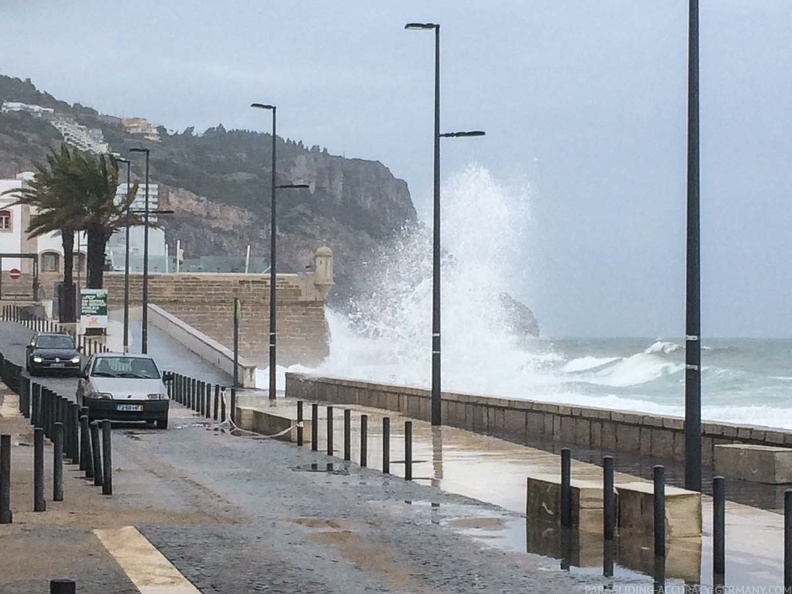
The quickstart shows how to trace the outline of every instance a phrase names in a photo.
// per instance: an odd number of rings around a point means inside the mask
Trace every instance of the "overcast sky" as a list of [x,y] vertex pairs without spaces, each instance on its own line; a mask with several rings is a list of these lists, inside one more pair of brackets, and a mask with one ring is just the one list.
[[[60,98],[116,115],[145,117],[170,129],[215,126],[268,129],[268,122],[247,107],[252,100],[278,104],[278,133],[328,148],[331,153],[379,160],[408,182],[418,211],[426,215],[431,198],[433,41],[431,33],[403,31],[407,21],[434,21],[442,24],[442,126],[444,130],[485,129],[487,137],[443,142],[443,178],[477,161],[502,184],[532,190],[531,217],[523,237],[525,267],[514,271],[517,292],[534,308],[546,335],[679,337],[684,334],[684,287],[686,136],[687,0],[420,1],[376,2],[369,0],[326,2],[290,0],[139,0],[123,3],[92,0],[64,3],[53,0],[0,0],[0,73],[26,78]],[[788,0],[701,0],[702,213],[703,336],[792,336],[790,255],[792,212],[788,180],[792,161],[792,3]]]

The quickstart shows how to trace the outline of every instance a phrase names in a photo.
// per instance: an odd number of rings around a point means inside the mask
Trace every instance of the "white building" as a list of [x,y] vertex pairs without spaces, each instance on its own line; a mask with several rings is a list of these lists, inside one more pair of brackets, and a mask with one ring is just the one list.
[[54,109],[41,106],[28,104],[17,102],[4,101],[0,110],[1,113],[21,112],[25,112],[38,117],[42,117],[46,115],[50,115],[54,113]]
[[[167,252],[164,229],[154,227],[158,222],[158,216],[149,214],[149,271],[154,272],[166,272],[167,267],[165,263]],[[144,241],[144,229],[142,225],[130,227],[130,271],[135,272],[141,272],[143,267]],[[126,229],[121,227],[110,239],[108,243],[108,256],[114,270],[123,270],[125,265]],[[131,205],[131,211],[142,219],[145,211],[145,184],[139,184],[138,190],[134,200]],[[158,196],[159,192],[157,184],[149,184],[148,188],[149,204],[149,213],[157,211],[159,207]],[[116,197],[117,202],[123,201],[128,191],[126,183],[119,185]]]

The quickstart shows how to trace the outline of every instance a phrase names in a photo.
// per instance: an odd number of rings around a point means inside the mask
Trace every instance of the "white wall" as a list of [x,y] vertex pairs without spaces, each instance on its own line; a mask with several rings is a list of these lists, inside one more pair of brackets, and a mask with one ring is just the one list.
[[[16,180],[0,179],[0,210],[11,210],[11,231],[0,230],[0,253],[19,253],[23,252],[22,246],[23,234],[24,232],[22,222],[22,206],[9,207],[16,199],[11,196],[3,196],[2,194],[8,190],[19,189],[22,187],[22,180]],[[2,270],[8,270],[21,267],[21,262],[19,258],[9,259],[4,258],[2,262]]]

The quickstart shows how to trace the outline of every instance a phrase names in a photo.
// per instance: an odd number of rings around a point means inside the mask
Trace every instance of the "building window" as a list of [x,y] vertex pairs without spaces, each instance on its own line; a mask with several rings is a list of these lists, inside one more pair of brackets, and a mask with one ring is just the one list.
[[12,227],[11,226],[12,221],[11,214],[11,210],[0,210],[0,231],[11,231]]
[[41,266],[42,272],[59,272],[60,264],[60,254],[53,252],[48,252],[41,255]]

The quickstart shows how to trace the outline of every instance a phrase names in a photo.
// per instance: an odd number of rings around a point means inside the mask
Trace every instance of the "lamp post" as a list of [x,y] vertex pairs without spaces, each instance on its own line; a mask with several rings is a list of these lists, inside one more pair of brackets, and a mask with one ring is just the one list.
[[432,324],[431,423],[434,427],[442,424],[441,405],[441,276],[440,190],[440,137],[460,137],[483,136],[483,131],[460,132],[440,134],[440,25],[432,23],[408,23],[404,28],[408,30],[433,30],[435,34],[435,83],[434,106],[434,165],[433,188],[433,291]]
[[700,297],[700,190],[699,131],[699,11],[698,0],[689,0],[688,134],[687,189],[687,244],[686,267],[686,311],[685,423],[685,489],[701,492],[701,376]]
[[147,353],[148,334],[147,330],[148,314],[147,310],[148,302],[148,247],[149,213],[149,171],[150,149],[146,148],[132,148],[129,152],[136,152],[145,153],[145,196],[144,219],[144,246],[143,269],[142,298],[142,318],[141,351],[144,355]]
[[127,198],[127,203],[125,217],[125,256],[124,279],[124,302],[123,325],[123,352],[127,353],[129,349],[129,268],[130,246],[130,209],[131,201],[129,201],[130,183],[130,172],[131,160],[116,155],[116,161],[126,164],[127,168],[126,176]]

